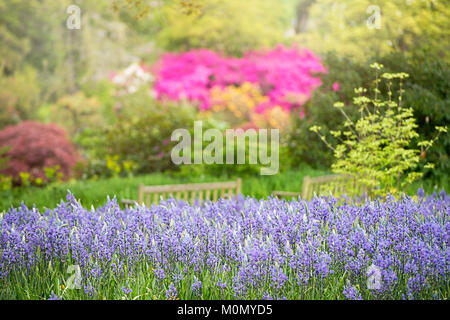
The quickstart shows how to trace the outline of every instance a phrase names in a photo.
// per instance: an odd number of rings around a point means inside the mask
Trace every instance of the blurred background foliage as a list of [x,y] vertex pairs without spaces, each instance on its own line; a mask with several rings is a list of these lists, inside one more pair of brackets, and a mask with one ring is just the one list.
[[[416,0],[363,0],[359,1],[305,0],[167,0],[152,1],[134,0],[40,0],[5,0],[0,2],[0,132],[10,126],[29,120],[55,124],[64,129],[81,158],[73,169],[73,179],[98,179],[104,177],[126,177],[170,170],[181,176],[228,175],[255,175],[259,167],[231,166],[191,166],[173,167],[169,157],[171,131],[179,127],[192,128],[194,119],[207,120],[207,126],[222,129],[230,127],[245,127],[246,122],[257,123],[259,127],[278,127],[283,129],[280,156],[281,170],[300,170],[304,168],[317,168],[323,172],[329,171],[333,158],[327,147],[308,129],[313,123],[335,131],[343,127],[343,119],[333,105],[337,100],[350,104],[356,87],[370,87],[374,77],[368,65],[375,61],[384,64],[386,72],[406,72],[411,76],[405,83],[404,102],[413,108],[421,138],[431,139],[434,126],[449,124],[449,80],[450,6],[448,1]],[[199,111],[188,101],[170,101],[157,98],[152,87],[164,52],[185,52],[195,49],[208,49],[222,55],[239,58],[249,51],[271,50],[280,44],[289,47],[308,48],[318,55],[328,72],[320,75],[322,84],[301,107],[289,112],[274,109],[264,115],[247,112],[255,95],[243,83],[232,85],[215,95],[216,109]],[[450,134],[445,134],[423,157],[437,165],[435,170],[426,172],[423,185],[447,185],[450,168]],[[66,27],[67,7],[74,4],[81,8],[81,30],[71,30]],[[381,15],[380,29],[367,27],[366,21],[373,13],[366,10],[371,5],[379,6]],[[125,78],[136,76],[140,71],[151,76],[126,88],[121,81]],[[7,163],[8,152],[2,152],[0,160]],[[0,179],[7,185],[8,178],[3,175]]]
[[289,17],[286,13],[286,3],[282,1],[264,0],[248,0],[244,1],[236,0],[197,0],[200,13],[187,15],[176,6],[166,6],[162,13],[164,21],[157,35],[156,40],[159,45],[169,51],[185,51],[195,48],[208,48],[218,52],[234,55],[240,55],[249,50],[275,46],[283,37],[284,30],[289,26]]
[[[299,7],[308,7],[307,14],[304,10],[303,21],[297,30],[296,40],[313,50],[318,52],[335,51],[342,55],[349,55],[360,61],[364,60],[369,56],[378,56],[387,54],[393,51],[399,51],[407,54],[414,51],[417,47],[426,48],[433,51],[448,63],[450,58],[448,40],[450,36],[450,7],[448,1],[419,0],[360,0],[356,1],[348,0],[339,1],[325,0],[303,0],[299,2]],[[374,11],[368,11],[369,6],[378,6],[380,10],[380,28],[368,28],[366,24],[367,18],[374,14]]]
[[[354,88],[364,87],[369,88],[373,77],[373,73],[368,66],[375,61],[382,63],[389,72],[405,72],[410,75],[404,85],[405,92],[403,98],[405,105],[412,107],[417,122],[419,126],[417,130],[420,136],[419,140],[432,139],[435,134],[434,127],[448,125],[450,104],[449,97],[450,89],[448,80],[450,76],[450,70],[447,64],[432,54],[426,51],[417,50],[408,57],[398,51],[381,57],[373,57],[364,62],[359,62],[346,58],[339,57],[335,52],[324,56],[325,65],[332,66],[330,72],[322,77],[323,85],[305,105],[305,115],[303,119],[297,117],[295,127],[289,138],[289,148],[293,156],[295,166],[305,162],[316,168],[325,168],[330,166],[333,160],[332,153],[313,132],[307,131],[314,123],[330,130],[343,130],[344,120],[342,115],[332,104],[337,101],[342,101],[347,105],[351,104],[354,93]],[[438,182],[447,179],[450,168],[449,156],[450,152],[450,134],[444,134],[425,155],[428,160],[436,164],[436,168],[426,172],[426,177]],[[336,92],[331,88],[334,82],[340,83],[340,90]],[[328,137],[333,144],[337,142],[334,136]],[[356,108],[353,112],[357,112]]]

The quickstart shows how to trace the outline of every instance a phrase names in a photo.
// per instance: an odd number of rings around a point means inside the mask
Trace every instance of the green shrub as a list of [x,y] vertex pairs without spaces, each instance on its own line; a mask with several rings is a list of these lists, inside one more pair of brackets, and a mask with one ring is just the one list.
[[164,103],[155,101],[147,94],[142,92],[138,92],[125,100],[117,114],[117,123],[105,130],[104,147],[105,156],[113,157],[123,168],[128,163],[133,168],[135,173],[147,173],[176,168],[170,158],[171,151],[175,143],[171,141],[172,132],[176,129],[181,128],[192,129],[196,113],[196,109],[186,104]]
[[[261,176],[261,170],[270,166],[270,164],[266,165],[261,163],[259,156],[256,158],[257,164],[250,164],[250,154],[251,150],[248,137],[242,151],[242,146],[237,144],[237,139],[235,139],[234,150],[234,160],[232,164],[227,164],[226,138],[224,135],[223,140],[223,164],[219,164],[215,163],[211,164],[207,164],[204,162],[201,164],[194,164],[194,157],[193,148],[191,153],[192,159],[191,164],[186,164],[180,165],[180,171],[175,174],[178,176],[196,176],[198,177],[206,175],[230,177],[237,176],[242,177]],[[287,144],[282,133],[280,133],[279,150],[279,163],[278,172],[286,171],[291,167],[291,163]],[[268,131],[267,142],[267,154],[269,158],[272,153],[270,131]],[[245,152],[245,162],[242,164],[238,164],[237,152]],[[210,142],[203,141],[202,150],[206,148]],[[253,150],[259,150],[259,144]]]
[[[0,191],[6,191],[11,189],[12,187],[12,178],[11,176],[7,176],[0,174]],[[10,149],[8,148],[2,147],[4,148],[0,148],[0,171],[1,171],[7,167],[9,158],[6,156],[6,152]]]
[[62,97],[54,104],[41,108],[40,113],[41,118],[46,121],[57,124],[65,128],[70,137],[75,137],[87,128],[100,127],[105,127],[105,117],[99,101],[94,97],[88,97],[81,91],[76,92],[78,93],[67,95]]
[[25,120],[36,119],[36,108],[39,104],[41,91],[38,84],[37,75],[36,71],[30,67],[26,67],[12,75],[5,76],[0,68],[0,129],[8,125],[13,125]]
[[[316,124],[327,130],[343,130],[343,122],[338,109],[332,107],[335,101],[342,101],[345,105],[352,103],[354,88],[365,87],[371,87],[373,79],[369,66],[375,60],[370,58],[366,64],[360,64],[348,58],[340,58],[336,54],[330,53],[324,57],[324,63],[329,69],[329,73],[322,76],[323,86],[315,91],[312,97],[305,105],[305,119],[296,117],[293,131],[291,132],[288,145],[293,165],[305,163],[315,168],[330,167],[334,155],[320,140],[318,136],[308,130],[311,125]],[[394,53],[376,59],[393,73],[404,72],[411,76],[404,85],[403,101],[405,106],[411,107],[418,124],[416,131],[419,135],[419,140],[428,140],[432,139],[435,126],[446,126],[450,120],[450,113],[448,112],[450,88],[448,80],[450,76],[449,66],[439,58],[427,52],[417,51],[408,57],[400,53]],[[435,164],[435,170],[425,170],[424,178],[442,184],[447,178],[450,171],[450,135],[446,134],[441,137],[426,154],[422,154],[429,161]],[[358,112],[349,112],[349,117],[353,120],[357,119]],[[333,91],[332,86],[336,81],[340,87],[339,91]],[[386,88],[382,87],[381,97],[387,98]],[[335,144],[338,140],[330,136],[330,143]],[[419,162],[422,172],[424,162]],[[394,84],[393,90],[399,90]]]
[[[320,126],[312,126],[310,130],[316,133],[325,144],[333,150],[335,158],[332,168],[335,173],[347,175],[353,177],[368,188],[369,192],[374,195],[382,195],[386,193],[397,194],[407,186],[421,177],[423,173],[415,170],[420,160],[420,150],[410,146],[411,142],[419,136],[416,131],[417,125],[413,116],[413,109],[403,105],[403,82],[409,75],[405,73],[383,73],[379,78],[379,72],[384,66],[374,62],[371,67],[375,69],[377,74],[374,84],[373,98],[366,96],[367,89],[363,88],[355,89],[356,96],[353,101],[353,105],[357,106],[359,116],[356,122],[348,116],[346,110],[350,108],[340,101],[333,105],[342,113],[345,129],[330,131],[332,135],[341,141],[335,146],[331,145],[325,136],[320,133]],[[433,140],[419,142],[418,146],[422,147],[424,151],[428,150],[437,139],[440,134],[448,130],[443,127],[436,127],[438,134]],[[381,78],[388,88],[387,92],[388,98],[380,97]],[[392,88],[398,78],[398,98],[395,97],[395,92]],[[351,195],[356,195],[356,190],[349,188],[347,192]],[[433,167],[430,163],[424,167]]]
[[[351,104],[354,92],[354,88],[361,87],[366,87],[370,85],[370,70],[365,66],[360,65],[347,58],[342,58],[333,53],[329,53],[324,59],[325,66],[328,66],[329,72],[321,77],[323,85],[313,93],[313,97],[303,105],[305,113],[304,119],[297,116],[293,117],[294,125],[288,139],[288,147],[293,166],[298,166],[302,164],[307,164],[314,168],[327,168],[332,164],[333,155],[331,151],[323,144],[318,136],[308,130],[314,124],[319,125],[328,130],[338,130],[343,128],[343,122],[337,109],[333,108],[334,101],[342,101],[346,104]],[[334,91],[332,87],[334,83],[338,83],[339,87],[339,91]],[[354,120],[357,112],[351,112],[350,116]],[[331,143],[336,143],[338,140],[331,137]]]
[[[415,117],[418,125],[417,132],[422,140],[428,140],[433,138],[435,126],[446,126],[450,121],[450,114],[449,110],[450,102],[450,70],[449,65],[440,58],[429,52],[423,51],[416,51],[409,59],[400,54],[393,54],[379,60],[385,67],[393,72],[399,72],[403,70],[411,76],[405,84],[404,103],[413,109]],[[442,182],[442,179],[447,179],[450,169],[450,134],[445,134],[438,140],[428,152],[421,154],[429,161],[435,163],[435,169],[426,171],[425,177],[437,182]]]

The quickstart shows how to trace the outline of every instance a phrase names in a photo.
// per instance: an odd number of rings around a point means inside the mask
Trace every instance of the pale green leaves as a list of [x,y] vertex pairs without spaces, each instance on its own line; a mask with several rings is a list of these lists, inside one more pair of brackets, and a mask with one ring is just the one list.
[[420,141],[417,145],[420,147],[424,147],[426,148],[432,146],[432,141]]
[[360,88],[355,88],[354,91],[356,94],[362,94],[367,92],[367,89],[366,88],[358,87]]
[[370,103],[371,101],[372,100],[365,96],[361,96],[359,97],[355,97],[353,100],[354,104],[357,105],[366,105]]
[[370,64],[370,68],[377,70],[380,70],[384,68],[384,65],[380,64],[375,62],[375,63]]
[[343,108],[344,107],[344,103],[342,102],[337,102],[332,105],[336,108]]
[[427,163],[424,167],[424,168],[429,169],[434,169],[435,165],[434,163]]
[[321,127],[319,126],[315,125],[311,127],[310,126],[310,131],[312,132],[319,133],[321,129]]
[[435,127],[438,132],[441,133],[447,133],[447,127],[437,126]]
[[342,134],[342,132],[340,130],[336,131],[330,130],[330,134],[337,138],[338,136],[339,138]]
[[[340,143],[336,146],[331,146],[326,139],[320,132],[322,128],[314,125],[310,130],[318,134],[322,141],[334,151],[335,161],[332,166],[334,172],[354,177],[367,187],[372,195],[381,195],[388,192],[392,194],[400,193],[405,184],[411,183],[420,178],[424,173],[416,171],[420,158],[420,150],[411,147],[413,140],[419,136],[415,130],[417,126],[412,109],[401,106],[402,97],[402,80],[410,76],[405,73],[384,73],[378,79],[378,71],[382,69],[383,65],[375,63],[370,66],[377,71],[377,79],[373,82],[375,97],[371,98],[366,95],[368,90],[364,88],[356,88],[353,104],[359,107],[359,118],[356,120],[349,117],[345,110],[343,101],[334,103],[334,107],[340,110],[345,119],[344,124],[345,132],[331,130],[330,134],[334,137],[339,139]],[[380,90],[378,88],[380,81],[385,81],[388,99],[379,99]],[[433,140],[418,142],[418,148],[430,148],[437,137]],[[391,89],[394,81],[399,81],[398,99],[394,99],[394,93]],[[356,195],[359,191],[349,186],[348,195]],[[447,132],[447,127],[437,127],[438,134]],[[432,169],[434,164],[425,164],[424,169]]]
[[401,72],[403,73],[383,73],[381,76],[382,78],[390,80],[397,79],[405,79],[409,77],[409,74],[405,73]]

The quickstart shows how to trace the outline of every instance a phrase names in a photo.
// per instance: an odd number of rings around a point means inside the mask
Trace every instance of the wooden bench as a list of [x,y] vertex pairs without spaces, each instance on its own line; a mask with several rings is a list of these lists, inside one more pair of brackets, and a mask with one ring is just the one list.
[[331,193],[335,196],[345,195],[345,190],[350,187],[354,189],[355,188],[360,195],[364,192],[367,192],[367,190],[364,186],[354,179],[348,176],[340,175],[326,175],[328,176],[313,177],[305,176],[302,186],[302,192],[274,191],[271,195],[278,197],[289,197],[296,198],[300,195],[303,200],[309,200],[313,198],[315,193],[318,196],[327,196]]
[[209,200],[214,202],[221,198],[230,198],[241,193],[241,188],[242,182],[240,178],[235,181],[207,183],[184,184],[168,185],[146,186],[142,184],[139,186],[138,195],[138,201],[126,199],[122,200],[122,204],[128,207],[137,203],[144,204],[148,206],[152,204],[158,204],[161,199],[167,199],[171,197],[178,200],[183,200],[193,204],[197,201],[201,203]]

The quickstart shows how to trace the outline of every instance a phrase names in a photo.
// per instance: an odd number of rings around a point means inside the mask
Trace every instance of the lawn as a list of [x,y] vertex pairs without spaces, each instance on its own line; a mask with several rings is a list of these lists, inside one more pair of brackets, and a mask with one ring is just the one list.
[[[139,184],[153,185],[168,184],[224,181],[236,179],[236,175],[231,177],[223,176],[219,177],[210,175],[192,176],[194,177],[180,176],[175,173],[156,173],[134,177],[78,181],[70,183],[54,184],[46,188],[36,188],[18,189],[11,191],[2,193],[0,201],[0,211],[21,205],[22,201],[29,206],[36,205],[39,209],[48,208],[53,208],[62,200],[66,198],[67,190],[70,190],[74,195],[85,207],[96,207],[105,203],[108,196],[112,197],[116,196],[119,200],[124,198],[129,199],[137,199],[137,193]],[[323,170],[317,170],[307,168],[295,170],[285,171],[273,176],[254,176],[242,177],[243,181],[242,190],[243,194],[258,198],[267,197],[274,190],[301,191],[302,183],[304,176],[319,176],[329,173]]]
[[[137,193],[139,184],[151,185],[206,182],[224,181],[236,179],[238,176],[216,176],[208,175],[182,176],[174,173],[157,173],[132,177],[105,178],[96,180],[85,180],[53,184],[46,188],[22,188],[0,193],[0,211],[5,211],[12,207],[17,207],[24,203],[28,206],[36,205],[37,209],[52,208],[66,198],[68,189],[86,207],[103,205],[107,201],[107,197],[121,199],[137,199]],[[256,198],[267,198],[275,190],[300,192],[304,176],[312,177],[330,174],[329,171],[313,169],[306,167],[281,172],[272,176],[246,176],[242,177],[243,182],[242,187],[243,194]],[[412,195],[416,193],[419,187],[423,187],[427,193],[438,192],[443,188],[450,191],[448,179],[443,179],[439,185],[426,180],[411,185],[407,188],[406,193]]]

